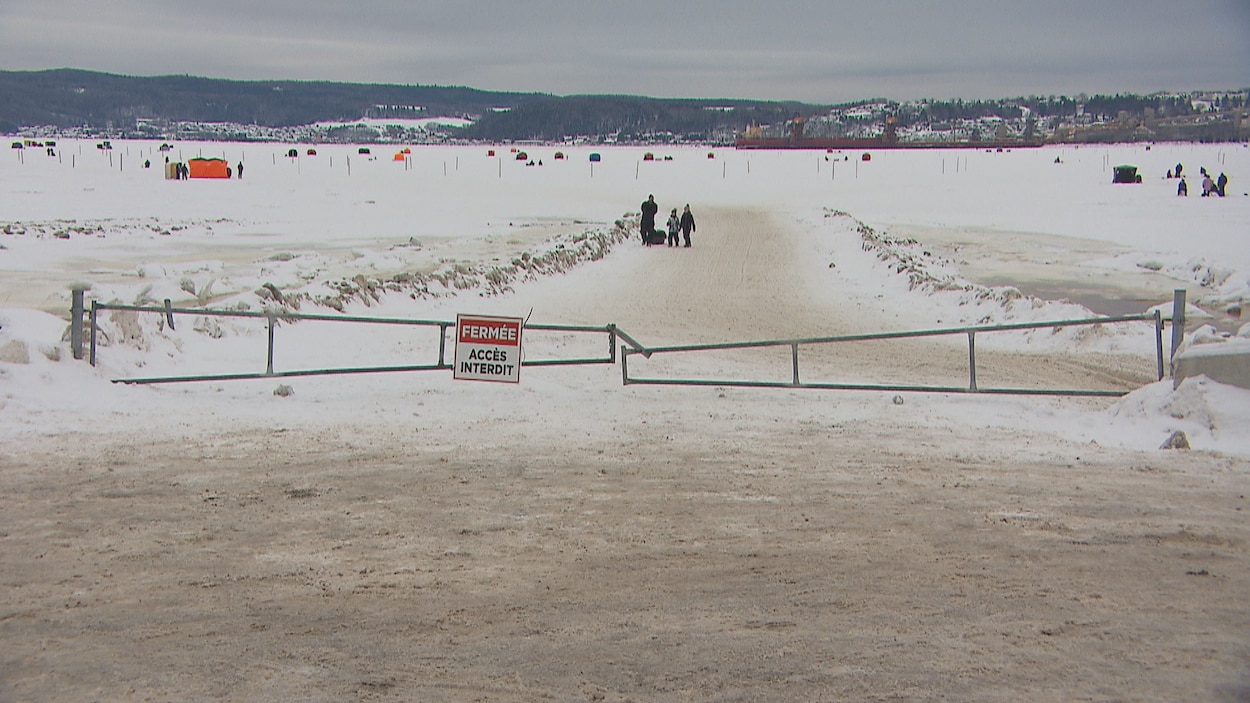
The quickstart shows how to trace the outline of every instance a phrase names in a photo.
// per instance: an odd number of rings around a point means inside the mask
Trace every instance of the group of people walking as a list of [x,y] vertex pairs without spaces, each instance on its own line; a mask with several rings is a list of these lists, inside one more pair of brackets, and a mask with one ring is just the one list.
[[677,209],[673,208],[666,224],[666,232],[656,232],[656,217],[660,208],[651,194],[641,205],[641,219],[640,232],[643,244],[647,246],[666,244],[670,247],[682,246],[679,242],[679,233],[684,240],[684,247],[691,247],[691,233],[696,231],[695,221],[689,204],[685,205],[683,212],[679,217]]

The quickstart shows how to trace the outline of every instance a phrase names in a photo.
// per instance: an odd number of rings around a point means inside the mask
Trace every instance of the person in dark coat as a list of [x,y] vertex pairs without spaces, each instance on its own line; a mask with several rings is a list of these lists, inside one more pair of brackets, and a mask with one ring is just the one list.
[[1180,196],[1188,196],[1188,190],[1186,181],[1183,177],[1178,184],[1177,195]]
[[680,221],[677,213],[677,209],[673,208],[666,224],[667,234],[667,245],[671,247],[678,246],[678,238],[680,227]]
[[690,205],[688,203],[684,208],[679,224],[684,240],[684,247],[691,247],[691,233],[696,230],[695,221],[690,209]]
[[647,200],[642,203],[641,208],[642,217],[640,226],[642,239],[644,244],[649,246],[656,233],[655,228],[655,218],[658,211],[658,205],[654,199],[654,195],[649,195]]
[[1227,176],[1223,173],[1221,173],[1216,180],[1215,190],[1219,197],[1225,197],[1226,186],[1228,182]]
[[239,179],[242,179],[243,177],[244,164],[240,161],[237,166],[237,174]]

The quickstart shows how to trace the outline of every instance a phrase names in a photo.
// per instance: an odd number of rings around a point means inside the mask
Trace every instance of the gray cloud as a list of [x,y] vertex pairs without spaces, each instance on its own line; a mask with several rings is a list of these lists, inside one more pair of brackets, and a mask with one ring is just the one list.
[[401,0],[102,0],[5,0],[0,6],[0,67],[14,69],[73,67],[135,75],[183,73],[225,78],[439,84],[560,94],[610,93],[676,97],[729,97],[837,102],[866,98],[974,98],[1036,94],[1250,87],[1250,4],[1242,0],[1057,0],[1025,2],[981,0],[941,3],[904,1],[759,3],[737,0],[677,2],[646,0],[608,6],[567,0],[424,2]]

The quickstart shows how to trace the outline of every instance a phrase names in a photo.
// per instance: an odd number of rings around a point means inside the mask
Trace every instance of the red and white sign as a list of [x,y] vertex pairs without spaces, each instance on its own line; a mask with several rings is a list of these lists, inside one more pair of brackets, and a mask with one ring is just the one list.
[[453,377],[458,380],[473,380],[518,383],[521,363],[521,334],[524,322],[523,318],[514,318],[472,315],[457,315],[456,328],[456,347]]

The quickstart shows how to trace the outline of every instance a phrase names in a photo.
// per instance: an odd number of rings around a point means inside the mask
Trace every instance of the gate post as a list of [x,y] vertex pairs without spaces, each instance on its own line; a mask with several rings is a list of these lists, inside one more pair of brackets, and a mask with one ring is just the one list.
[[1154,312],[1154,319],[1156,350],[1157,364],[1157,380],[1162,381],[1165,376],[1165,372],[1163,346],[1163,336],[1162,332],[1163,326],[1161,310],[1156,308]]
[[84,288],[75,285],[72,289],[71,318],[71,328],[70,333],[72,354],[74,359],[79,360],[83,359],[83,325],[84,303]]
[[1186,296],[1186,289],[1174,289],[1174,295],[1172,319],[1173,329],[1172,327],[1171,349],[1169,357],[1172,366],[1174,366],[1174,357],[1177,350],[1183,341],[1185,324]]
[[446,355],[446,333],[449,328],[449,324],[445,323],[439,325],[440,329],[440,336],[438,362],[438,367],[442,368],[446,367],[445,357]]
[[975,351],[975,332],[971,330],[968,331],[969,355],[970,379],[969,390],[972,392],[977,392],[976,372]]
[[98,300],[93,299],[91,307],[90,318],[90,365],[94,367],[96,364],[96,358],[98,326]]
[[274,342],[275,328],[275,317],[272,312],[267,315],[268,321],[268,342],[267,365],[266,375],[273,375]]

